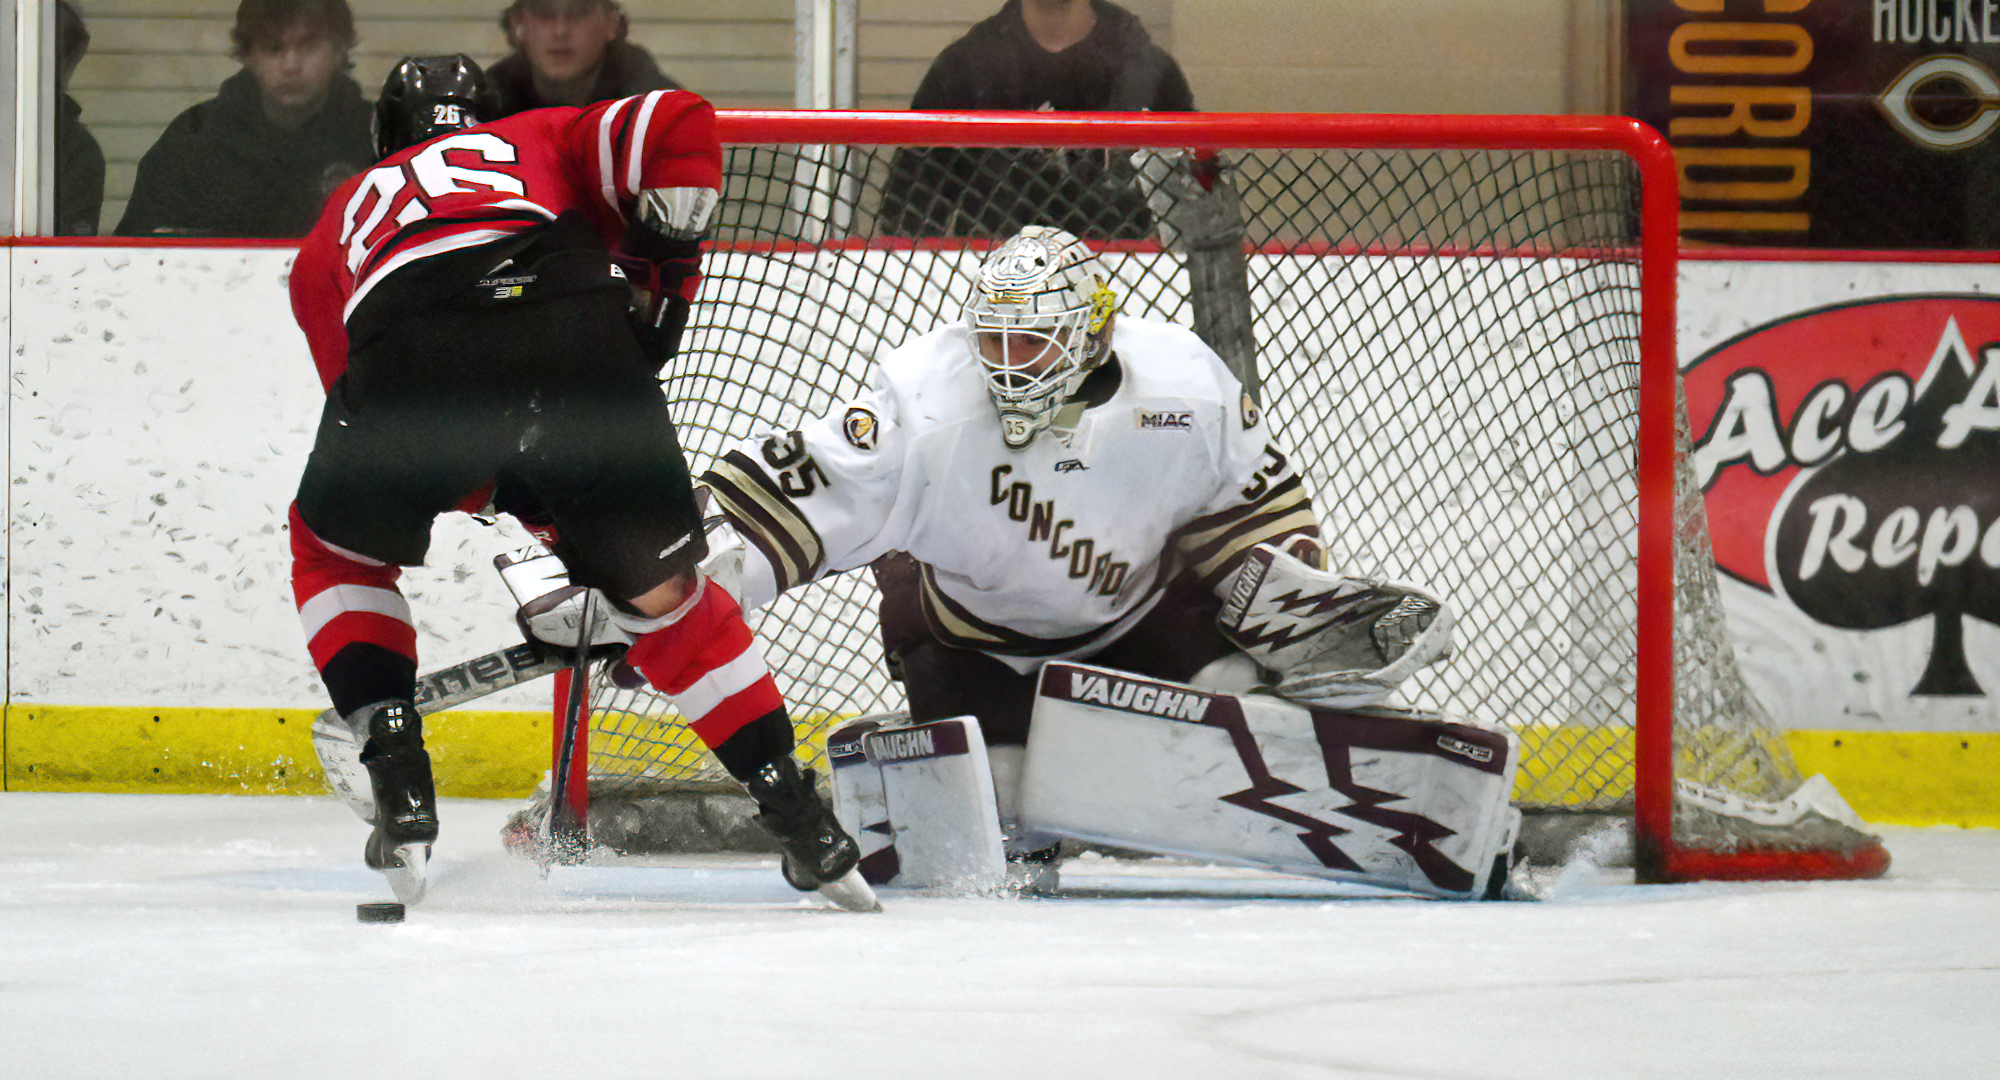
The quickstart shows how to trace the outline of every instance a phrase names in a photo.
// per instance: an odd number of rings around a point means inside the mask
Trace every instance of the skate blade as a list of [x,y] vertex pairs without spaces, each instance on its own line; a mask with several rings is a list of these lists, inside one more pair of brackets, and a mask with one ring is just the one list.
[[414,843],[393,848],[382,871],[398,901],[406,905],[418,903],[425,895],[427,884],[427,864],[430,853],[430,844]]
[[817,892],[842,910],[865,913],[879,912],[883,909],[873,889],[863,878],[857,866],[841,878],[818,887]]

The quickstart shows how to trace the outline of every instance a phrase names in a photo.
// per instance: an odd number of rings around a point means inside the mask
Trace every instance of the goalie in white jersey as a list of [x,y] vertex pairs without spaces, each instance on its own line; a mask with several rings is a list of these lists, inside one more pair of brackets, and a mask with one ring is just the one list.
[[[1145,676],[1236,689],[1283,681],[1308,633],[1225,635],[1218,622],[1234,576],[1253,550],[1271,580],[1310,581],[1330,597],[1348,580],[1320,573],[1317,517],[1294,462],[1223,361],[1186,327],[1119,315],[1111,282],[1093,253],[1074,235],[1033,225],[989,254],[964,316],[881,356],[873,389],[793,431],[733,445],[702,478],[747,544],[707,566],[748,611],[822,575],[873,564],[882,594],[882,633],[888,661],[905,686],[913,721],[976,715],[989,747],[1003,815],[1027,733],[1039,666],[1052,659],[1076,659]],[[1343,608],[1336,619],[1363,656],[1339,658],[1339,686],[1319,698],[1341,702],[1357,686],[1381,688],[1443,652],[1450,622],[1427,597],[1391,591]],[[1327,672],[1322,634],[1296,688],[1315,701],[1310,675]]]
[[887,654],[907,687],[913,719],[976,714],[991,743],[1023,742],[1036,669],[1046,660],[1071,657],[1181,681],[1237,649],[1216,631],[1217,591],[1252,545],[1272,541],[1317,550],[1317,519],[1292,462],[1219,357],[1185,327],[1116,315],[1116,295],[1092,251],[1069,233],[1032,225],[987,257],[964,320],[938,328],[881,356],[873,389],[795,430],[732,446],[702,478],[746,542],[740,601],[748,609],[828,573],[874,564],[883,593],[882,630]]

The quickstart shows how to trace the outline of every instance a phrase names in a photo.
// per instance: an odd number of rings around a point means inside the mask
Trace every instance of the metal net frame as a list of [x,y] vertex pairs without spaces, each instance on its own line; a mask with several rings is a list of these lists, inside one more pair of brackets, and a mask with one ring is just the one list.
[[[1653,131],[1626,119],[1532,117],[1239,116],[722,112],[717,125],[729,153],[724,211],[682,351],[662,377],[696,474],[732,439],[792,428],[866,388],[874,356],[958,316],[981,253],[1025,223],[1061,224],[1094,243],[1117,280],[1124,314],[1189,323],[1237,370],[1303,468],[1338,570],[1425,583],[1460,610],[1457,653],[1405,686],[1411,701],[1513,727],[1525,747],[1515,802],[1527,810],[1633,813],[1641,877],[1738,876],[1729,859],[1757,848],[1757,876],[1848,876],[1871,871],[1866,838],[1740,837],[1687,810],[1674,791],[1690,781],[1749,800],[1781,801],[1801,785],[1784,740],[1737,670],[1722,613],[1700,492],[1686,466],[1687,422],[1678,401],[1673,319],[1677,208],[1671,152]],[[863,570],[792,591],[752,620],[800,730],[801,758],[821,769],[830,724],[903,705],[880,655],[872,577]],[[589,766],[593,802],[733,788],[661,694],[593,686]],[[1137,147],[1195,182],[1162,183]]]

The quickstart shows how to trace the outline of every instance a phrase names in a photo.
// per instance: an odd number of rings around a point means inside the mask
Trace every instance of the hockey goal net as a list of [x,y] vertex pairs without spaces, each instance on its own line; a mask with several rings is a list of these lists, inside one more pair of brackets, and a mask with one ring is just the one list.
[[[1687,470],[1674,341],[1677,206],[1672,154],[1652,131],[1626,120],[1530,117],[961,115],[957,114],[722,113],[729,162],[725,212],[682,354],[664,374],[683,441],[698,474],[730,438],[793,427],[865,388],[875,355],[958,315],[980,253],[1022,223],[1051,222],[1081,233],[1104,253],[1128,314],[1191,324],[1241,373],[1306,472],[1338,570],[1428,583],[1460,609],[1457,654],[1405,688],[1411,701],[1512,726],[1525,745],[1516,802],[1528,811],[1631,814],[1641,878],[1863,876],[1887,866],[1878,842],[1811,803],[1782,735],[1741,678],[1726,636],[1700,493]],[[821,767],[829,724],[903,703],[881,660],[871,575],[841,574],[787,595],[754,622],[801,729],[802,755]],[[600,842],[631,846],[715,812],[694,800],[644,797],[732,790],[662,696],[598,684],[588,738],[591,821]]]

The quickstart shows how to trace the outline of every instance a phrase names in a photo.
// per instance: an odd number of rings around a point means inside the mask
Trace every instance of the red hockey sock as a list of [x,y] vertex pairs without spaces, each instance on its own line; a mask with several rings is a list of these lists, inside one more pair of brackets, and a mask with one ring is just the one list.
[[306,631],[306,647],[335,707],[344,713],[387,698],[408,698],[416,688],[416,628],[410,621],[410,606],[396,586],[401,569],[331,545],[312,532],[294,505],[290,514],[292,533],[292,594],[298,603],[298,619]]
[[397,585],[401,569],[328,544],[312,532],[294,504],[289,513],[293,589],[312,660],[328,682],[328,688],[338,703],[344,696],[329,669],[342,651],[378,652],[395,660],[392,666],[400,671],[406,662],[412,679],[417,657],[416,634],[408,605]]
[[715,582],[705,581],[702,595],[683,617],[666,627],[646,633],[630,647],[625,661],[644,675],[653,686],[672,697],[706,747],[715,747],[755,719],[782,708],[782,699],[764,661],[760,649],[735,600]]

